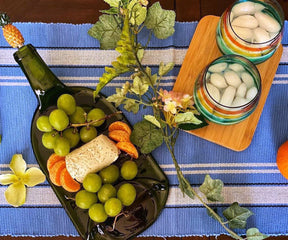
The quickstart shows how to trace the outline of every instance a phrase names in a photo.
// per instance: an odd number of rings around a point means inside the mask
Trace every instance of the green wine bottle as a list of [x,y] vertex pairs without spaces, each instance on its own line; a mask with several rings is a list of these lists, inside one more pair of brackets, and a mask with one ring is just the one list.
[[47,65],[43,60],[34,47],[30,44],[22,46],[18,51],[14,52],[14,58],[21,68],[23,72],[29,81],[30,85],[38,99],[39,103],[39,109],[44,112],[48,107],[56,103],[57,99],[57,96],[65,92],[70,92],[69,88],[64,85],[50,69]]

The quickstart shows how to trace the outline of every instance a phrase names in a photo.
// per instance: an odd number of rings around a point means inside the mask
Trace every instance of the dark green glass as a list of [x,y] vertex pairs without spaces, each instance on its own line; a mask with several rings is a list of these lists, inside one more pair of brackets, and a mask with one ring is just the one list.
[[[42,133],[36,128],[36,120],[41,115],[48,115],[56,106],[57,99],[61,94],[66,93],[72,94],[75,97],[77,105],[82,107],[87,111],[93,108],[100,108],[108,115],[118,111],[113,104],[107,102],[105,97],[101,94],[94,99],[92,89],[83,87],[68,87],[61,82],[53,73],[39,55],[33,46],[29,44],[22,47],[14,54],[14,58],[19,65],[26,76],[39,102],[39,106],[36,110],[32,121],[31,130],[31,137],[32,147],[37,161],[54,191],[80,235],[84,239],[91,240],[95,239],[104,240],[109,240],[116,239],[120,240],[131,239],[149,227],[156,219],[165,205],[167,199],[169,188],[168,179],[151,155],[143,155],[142,153],[136,161],[138,166],[138,174],[136,178],[129,182],[133,184],[137,191],[137,197],[134,203],[130,206],[123,209],[124,214],[117,217],[115,225],[113,229],[114,218],[108,218],[106,222],[98,224],[89,219],[88,212],[77,207],[74,200],[76,193],[70,193],[66,191],[61,187],[57,187],[50,182],[49,175],[46,165],[48,159],[52,152],[43,146],[41,140]],[[106,120],[102,126],[97,128],[98,132],[107,135],[108,131],[108,126],[113,122],[119,120],[129,123],[123,114],[117,114]],[[119,159],[114,163],[119,166],[130,158],[127,154],[120,154]],[[121,183],[120,179],[116,184],[117,189]]]

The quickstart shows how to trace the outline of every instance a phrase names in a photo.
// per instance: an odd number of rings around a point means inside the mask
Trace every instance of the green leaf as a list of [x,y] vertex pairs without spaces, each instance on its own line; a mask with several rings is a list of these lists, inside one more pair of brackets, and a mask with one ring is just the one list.
[[102,89],[104,87],[111,81],[116,77],[126,72],[130,71],[130,69],[131,65],[136,64],[136,59],[134,55],[133,49],[132,47],[134,43],[134,39],[132,35],[131,37],[129,26],[129,21],[128,17],[126,17],[124,23],[123,29],[122,30],[120,39],[117,43],[116,51],[117,50],[120,54],[119,58],[117,56],[117,61],[113,61],[112,64],[113,68],[109,67],[105,67],[105,71],[101,77],[99,78],[99,82],[97,85],[96,89],[93,94],[95,98]]
[[138,49],[137,54],[137,56],[140,62],[141,62],[144,56],[144,49],[140,48],[142,49]]
[[118,8],[114,7],[109,8],[111,9],[105,10],[101,10],[100,12],[105,14],[116,15],[118,14]]
[[149,85],[138,76],[136,76],[133,81],[132,88],[131,86],[131,91],[135,93],[136,94],[141,95],[145,94],[148,90],[149,89]]
[[208,126],[208,124],[205,119],[203,115],[202,114],[198,114],[193,116],[195,116],[195,117],[201,121],[201,123],[200,124],[188,123],[183,124],[181,123],[182,124],[179,123],[178,127],[183,130],[186,130],[187,131],[196,129],[201,128],[207,126]]
[[170,10],[163,10],[159,2],[155,2],[148,10],[148,11],[146,19],[144,23],[147,28],[152,30],[155,36],[160,39],[164,39],[174,34],[175,30],[174,28],[175,22],[175,17],[176,15],[174,11]]
[[184,177],[180,169],[178,169],[177,172],[177,177],[179,182],[179,186],[182,192],[183,193],[185,194],[192,199],[194,199],[194,194],[191,186],[189,181]]
[[249,228],[246,232],[246,234],[247,240],[262,240],[266,238],[268,238],[268,236],[261,233],[260,232],[257,228]]
[[147,12],[147,8],[146,7],[141,5],[138,0],[132,0],[128,5],[127,9],[129,10],[129,14],[130,22],[132,25],[136,25],[135,24],[139,26],[140,25],[145,21]]
[[162,61],[159,66],[158,74],[161,76],[164,76],[165,75],[173,69],[175,64],[172,62],[166,64],[166,66]]
[[111,15],[107,15],[105,14],[100,16],[98,21],[88,30],[88,34],[93,37],[99,40],[101,49],[115,49],[116,45],[120,38],[121,34],[121,29],[119,26],[121,25],[121,21],[119,17]]
[[191,123],[197,125],[198,125],[202,123],[202,121],[197,118],[196,117],[193,112],[187,112],[183,113],[180,113],[175,116],[175,122],[178,124],[182,124]]
[[210,177],[210,175],[206,175],[203,183],[199,188],[200,191],[205,194],[206,198],[210,201],[214,202],[219,201],[223,201],[224,199],[222,195],[222,190],[224,185],[222,181],[218,179],[215,179],[215,180]]
[[223,211],[223,215],[225,216],[228,221],[229,227],[233,229],[236,228],[240,228],[242,229],[246,227],[247,219],[253,214],[249,209],[238,206],[240,205],[236,202],[234,202],[231,206]]
[[128,111],[129,112],[133,112],[134,114],[138,113],[139,109],[139,104],[137,103],[136,102],[134,99],[129,99],[125,101],[124,104],[124,109]]
[[116,108],[117,107],[121,105],[124,101],[125,100],[125,96],[121,95],[123,94],[116,93],[116,94],[111,95],[107,98],[106,98],[108,102],[112,102],[115,103]]
[[118,7],[120,2],[122,1],[120,0],[105,0],[103,1],[110,5],[110,7]]
[[161,124],[160,123],[154,116],[150,115],[144,115],[144,119],[150,122],[159,128],[161,128]]
[[160,146],[163,142],[163,137],[161,129],[157,128],[154,124],[151,123],[146,120],[142,120],[134,125],[134,129],[131,134],[130,138],[131,142],[139,147],[142,153],[146,154],[150,153],[155,149]]

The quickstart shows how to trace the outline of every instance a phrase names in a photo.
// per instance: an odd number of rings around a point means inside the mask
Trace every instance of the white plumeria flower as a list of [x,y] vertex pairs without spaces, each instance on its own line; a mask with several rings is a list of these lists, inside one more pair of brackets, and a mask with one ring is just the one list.
[[24,204],[26,200],[26,189],[25,185],[28,187],[32,187],[36,185],[45,181],[46,177],[39,168],[34,167],[27,169],[27,165],[21,154],[15,154],[12,158],[9,166],[13,173],[3,174],[0,175],[0,184],[7,185],[12,184],[6,189],[5,193],[5,198],[8,203],[13,206],[16,207],[20,206]]

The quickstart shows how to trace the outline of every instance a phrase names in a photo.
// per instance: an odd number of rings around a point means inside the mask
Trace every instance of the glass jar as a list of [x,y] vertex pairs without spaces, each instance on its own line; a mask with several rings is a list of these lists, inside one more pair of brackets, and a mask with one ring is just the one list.
[[211,63],[203,70],[201,72],[196,80],[193,94],[196,107],[209,121],[223,125],[229,125],[237,123],[247,118],[255,109],[258,103],[261,93],[261,78],[258,70],[252,62],[241,56],[237,55],[225,55],[218,58]]
[[236,54],[244,56],[254,63],[257,64],[269,59],[277,49],[281,43],[284,24],[284,19],[285,21],[283,10],[276,0],[238,0],[225,10],[220,19],[217,28],[217,34],[216,38],[218,47],[223,54]]

